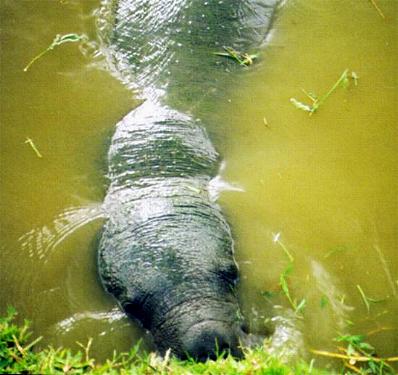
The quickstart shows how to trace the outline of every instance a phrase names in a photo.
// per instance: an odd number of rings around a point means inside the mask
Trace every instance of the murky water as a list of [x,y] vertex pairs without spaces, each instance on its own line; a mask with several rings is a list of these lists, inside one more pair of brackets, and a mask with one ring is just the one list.
[[[278,292],[280,275],[289,264],[288,251],[293,258],[293,268],[288,277],[291,297],[307,301],[299,325],[304,334],[307,348],[333,349],[333,338],[340,333],[364,333],[383,357],[398,353],[398,241],[397,98],[398,2],[377,1],[385,16],[384,20],[369,1],[319,0],[315,1],[291,0],[284,8],[268,44],[257,64],[237,75],[235,85],[220,102],[204,105],[210,136],[227,163],[221,176],[244,192],[223,192],[219,198],[236,237],[236,255],[241,271],[240,297],[253,329],[262,330],[264,320],[275,305],[290,306],[285,296]],[[100,215],[99,208],[106,189],[106,152],[115,123],[136,104],[128,90],[101,67],[101,59],[92,55],[96,45],[86,50],[86,57],[72,42],[49,53],[24,74],[23,68],[32,57],[48,46],[57,33],[86,33],[94,42],[96,38],[94,14],[99,5],[97,1],[23,1],[1,0],[1,6],[1,185],[1,281],[0,300],[2,313],[8,303],[14,305],[22,315],[33,320],[36,333],[46,337],[46,343],[73,346],[76,340],[83,342],[93,336],[95,354],[101,358],[116,349],[126,350],[140,338],[150,347],[144,333],[118,311],[113,300],[104,293],[97,278],[95,248],[101,221],[88,221]],[[288,100],[292,97],[308,102],[301,89],[324,94],[347,68],[359,75],[358,86],[352,81],[347,89],[339,88],[312,117],[295,108]],[[40,241],[22,247],[29,237],[19,238],[33,229],[48,226],[41,236],[47,239],[51,230],[62,233],[45,245]],[[31,138],[43,157],[39,158],[25,140]],[[368,297],[382,301],[365,305],[359,289]]]

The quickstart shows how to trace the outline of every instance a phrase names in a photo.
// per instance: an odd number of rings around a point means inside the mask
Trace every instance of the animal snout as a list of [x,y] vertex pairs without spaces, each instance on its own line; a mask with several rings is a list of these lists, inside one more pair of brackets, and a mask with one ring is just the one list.
[[191,358],[204,362],[208,359],[215,359],[221,355],[231,354],[235,357],[241,358],[243,353],[240,347],[240,338],[238,333],[235,333],[233,329],[222,326],[219,326],[212,324],[206,325],[197,325],[193,327],[186,333],[183,345],[184,357]]

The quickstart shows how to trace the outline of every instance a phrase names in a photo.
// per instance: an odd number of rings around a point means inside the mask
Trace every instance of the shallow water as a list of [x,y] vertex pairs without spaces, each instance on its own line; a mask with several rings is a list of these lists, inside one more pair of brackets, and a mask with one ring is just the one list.
[[[222,177],[242,190],[222,193],[219,200],[231,224],[236,242],[236,255],[241,271],[240,297],[253,330],[264,331],[264,320],[276,305],[290,307],[285,295],[265,292],[279,292],[279,277],[289,264],[286,249],[294,259],[289,281],[290,293],[298,300],[305,298],[306,304],[299,326],[304,334],[306,348],[334,349],[333,338],[340,333],[364,333],[382,357],[398,353],[398,268],[397,119],[397,25],[398,3],[394,1],[377,1],[386,16],[383,20],[369,1],[316,1],[292,0],[285,5],[258,63],[238,74],[233,89],[216,103],[204,104],[210,135],[225,161]],[[94,42],[96,38],[94,14],[99,5],[97,1],[23,1],[1,0],[1,11],[1,144],[1,279],[0,302],[2,312],[8,303],[14,305],[22,316],[34,320],[35,333],[46,336],[46,343],[73,346],[76,340],[83,342],[94,336],[94,353],[101,358],[116,349],[126,350],[141,336],[149,349],[150,341],[140,329],[118,312],[113,300],[104,293],[97,278],[95,252],[97,234],[101,226],[100,220],[83,225],[90,218],[100,216],[99,208],[106,189],[106,152],[115,123],[137,103],[126,88],[101,67],[101,58],[94,56],[95,45],[83,55],[75,44],[62,45],[40,60],[25,74],[22,69],[32,57],[48,46],[57,33],[86,33]],[[358,84],[338,89],[312,117],[293,107],[288,98],[306,101],[302,88],[323,95],[347,67],[359,76]],[[46,249],[42,242],[27,242],[29,235],[18,241],[22,235],[43,225],[63,234],[66,239],[55,246],[58,236]],[[368,312],[357,286],[369,297],[383,301],[371,304]],[[43,156],[39,159],[25,140],[31,138]],[[76,208],[53,224],[54,218],[71,207]]]

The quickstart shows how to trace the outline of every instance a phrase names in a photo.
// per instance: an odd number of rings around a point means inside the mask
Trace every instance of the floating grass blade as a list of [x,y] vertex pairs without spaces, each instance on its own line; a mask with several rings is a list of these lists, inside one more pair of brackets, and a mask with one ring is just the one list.
[[346,69],[341,75],[340,77],[326,94],[321,97],[321,98],[316,100],[314,104],[316,103],[318,107],[325,102],[325,101],[341,84],[343,87],[347,87],[349,81],[348,80],[348,69]]
[[43,157],[42,155],[36,146],[31,138],[26,138],[25,143],[30,145],[33,150],[37,156],[37,157],[41,158]]
[[370,1],[377,11],[381,17],[381,18],[385,19],[385,15],[384,14],[376,2],[376,0],[370,0]]
[[318,97],[313,93],[305,91],[307,90],[302,89],[302,90],[307,97],[314,103],[318,100]]
[[280,285],[282,289],[283,292],[287,298],[290,304],[295,308],[295,306],[294,302],[291,297],[288,285],[287,278],[290,273],[291,273],[292,269],[292,265],[291,264],[281,273],[280,278]]
[[288,280],[288,275],[292,272],[293,268],[293,266],[291,262],[288,267],[280,274],[280,278],[279,283],[283,292],[297,315],[299,315],[305,307],[306,305],[306,301],[307,300],[303,299],[299,302],[297,302],[297,300],[292,298],[289,288],[287,278]]
[[327,296],[323,295],[320,300],[320,306],[322,309],[326,307],[329,303],[329,300]]
[[314,112],[313,111],[312,106],[305,104],[299,101],[294,98],[290,98],[291,103],[297,108],[310,113],[310,114]]
[[278,241],[279,244],[282,248],[285,253],[288,257],[291,262],[295,261],[294,260],[294,258],[289,251],[285,245],[280,241]]
[[290,262],[292,263],[294,260],[294,258],[286,246],[280,241],[280,237],[281,233],[279,232],[273,236],[273,241],[274,243],[278,243],[289,259]]
[[349,83],[349,78],[353,78],[355,86],[357,86],[358,77],[356,73],[352,72],[350,76],[348,74],[349,70],[346,69],[339,78],[329,90],[323,95],[319,97],[313,93],[309,93],[303,90],[306,96],[310,99],[312,103],[308,104],[301,102],[294,98],[290,98],[290,102],[297,108],[309,113],[310,116],[316,112],[319,108],[339,86],[347,87]]
[[266,299],[270,299],[274,297],[274,296],[278,294],[278,292],[267,290],[260,292],[261,296],[265,298]]
[[304,310],[305,307],[307,302],[306,303],[306,299],[303,299],[297,304],[296,305],[295,311],[297,315],[298,314],[303,310]]
[[360,286],[361,285],[358,285],[356,286],[360,294],[365,305],[368,312],[369,314],[370,310],[370,305],[368,300],[365,294]]
[[228,58],[232,59],[239,64],[244,66],[248,66],[253,64],[253,60],[257,58],[258,57],[256,54],[252,54],[244,53],[237,51],[231,47],[224,46],[223,49],[224,47],[225,52],[215,52],[212,54],[219,56]]
[[370,312],[370,303],[379,303],[385,301],[385,299],[377,299],[371,298],[367,296],[366,295],[360,285],[356,285],[357,288],[360,294],[368,312],[369,314]]
[[56,36],[50,45],[44,50],[36,56],[27,64],[23,70],[25,72],[27,72],[34,63],[47,53],[54,49],[57,46],[70,42],[80,42],[87,39],[86,35],[82,35],[72,33],[63,35],[57,34]]
[[356,72],[352,71],[351,73],[351,77],[354,81],[354,85],[356,86],[358,85],[358,81],[359,77]]

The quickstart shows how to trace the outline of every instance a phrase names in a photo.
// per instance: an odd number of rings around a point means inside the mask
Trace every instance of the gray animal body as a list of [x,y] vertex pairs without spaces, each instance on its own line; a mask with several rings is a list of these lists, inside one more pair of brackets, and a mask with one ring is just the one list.
[[208,190],[209,183],[219,170],[219,156],[212,145],[201,121],[184,111],[207,95],[216,96],[227,76],[233,75],[234,66],[220,62],[212,53],[221,50],[223,44],[244,51],[254,46],[258,47],[267,33],[276,2],[267,0],[207,0],[122,0],[104,4],[112,16],[112,32],[107,35],[107,53],[118,74],[129,79],[129,83],[141,88],[146,101],[137,109],[128,114],[117,126],[109,152],[109,174],[110,184],[105,201],[109,217],[102,234],[98,252],[99,273],[106,290],[114,296],[125,311],[151,332],[158,350],[163,354],[169,347],[174,354],[182,358],[189,356],[202,360],[214,356],[216,351],[230,350],[233,355],[240,355],[239,342],[245,334],[235,290],[238,274],[237,267],[233,257],[233,242],[230,229],[218,206],[210,197]]

